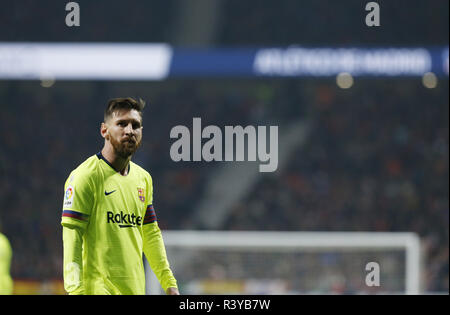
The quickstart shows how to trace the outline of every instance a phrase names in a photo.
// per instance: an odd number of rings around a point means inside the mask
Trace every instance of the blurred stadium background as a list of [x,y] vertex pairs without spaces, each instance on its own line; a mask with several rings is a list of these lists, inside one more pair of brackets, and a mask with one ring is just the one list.
[[[155,204],[160,226],[163,230],[230,231],[414,232],[420,237],[422,261],[420,293],[449,293],[449,179],[448,1],[377,1],[381,8],[381,26],[369,28],[364,23],[366,1],[285,0],[277,1],[198,0],[132,1],[77,1],[81,9],[81,27],[65,26],[65,2],[15,0],[1,3],[0,9],[0,229],[9,239],[14,252],[11,268],[15,294],[62,294],[62,247],[60,217],[64,181],[71,170],[102,147],[99,126],[107,99],[122,96],[142,97],[148,104],[144,119],[143,146],[133,159],[152,173],[155,185]],[[305,293],[346,294],[404,292],[405,252],[386,250],[377,256],[364,252],[347,254],[337,251],[312,253],[251,251],[244,252],[196,249],[186,254],[167,248],[182,293]],[[43,61],[26,49],[30,44],[63,43],[166,43],[173,53],[168,73],[158,78],[59,78],[53,73],[39,73],[38,63]],[[244,163],[173,162],[169,157],[171,128],[177,125],[191,126],[193,117],[202,117],[202,125],[278,125],[280,134],[279,169],[273,173],[256,173]],[[416,59],[400,73],[383,64],[362,75],[338,75],[322,65],[324,74],[290,72],[291,67],[265,76],[256,72],[248,58],[263,48],[286,49],[293,46],[331,48],[412,48],[420,50],[431,64]],[[364,263],[379,260],[382,272],[381,287],[364,286]],[[12,49],[11,43],[22,45]]]

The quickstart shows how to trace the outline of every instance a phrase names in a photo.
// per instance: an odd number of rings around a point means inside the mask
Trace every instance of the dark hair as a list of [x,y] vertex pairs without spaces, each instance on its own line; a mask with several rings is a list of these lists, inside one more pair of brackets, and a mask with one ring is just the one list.
[[130,110],[134,110],[138,111],[142,119],[143,111],[143,110],[145,106],[145,102],[140,98],[136,100],[130,97],[126,97],[128,98],[115,98],[108,101],[108,105],[104,113],[104,121],[106,122],[107,119],[111,116],[113,112],[124,109]]

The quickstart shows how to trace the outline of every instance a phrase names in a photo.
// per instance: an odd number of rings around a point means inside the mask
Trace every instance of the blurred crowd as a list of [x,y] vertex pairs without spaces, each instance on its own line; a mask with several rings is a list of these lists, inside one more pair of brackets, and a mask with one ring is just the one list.
[[[231,0],[216,0],[218,13],[214,17],[214,26],[199,23],[198,27],[214,28],[211,42],[205,44],[218,46],[237,45],[243,46],[316,45],[322,46],[331,45],[441,45],[449,42],[448,18],[449,4],[447,0],[424,1],[418,0],[376,1],[380,6],[380,27],[369,28],[365,24],[365,17],[369,12],[364,9],[369,1],[349,0],[343,2],[327,0],[278,0],[259,0],[257,5],[251,1]],[[16,0],[3,3],[0,12],[0,19],[5,27],[0,27],[0,41],[45,41],[160,42],[177,44],[177,35],[183,27],[184,14],[193,14],[182,0],[154,0],[150,1],[134,0],[125,1],[121,0],[76,0],[80,7],[80,27],[68,27],[64,24],[67,13],[64,6],[70,1],[50,1]],[[195,17],[210,22],[198,9]]]
[[16,278],[51,279],[62,277],[62,246],[60,220],[64,182],[72,169],[100,150],[103,144],[99,129],[107,99],[116,96],[140,96],[148,102],[144,115],[144,141],[134,160],[150,171],[154,179],[155,207],[161,229],[197,229],[203,227],[192,218],[203,195],[206,179],[220,163],[205,163],[173,162],[170,157],[170,129],[177,125],[192,126],[192,117],[201,117],[203,125],[240,125],[259,124],[269,120],[281,126],[295,120],[309,119],[313,127],[304,145],[297,148],[286,165],[280,165],[279,171],[261,176],[250,194],[233,206],[222,228],[228,230],[356,231],[415,231],[422,237],[426,255],[426,290],[431,291],[448,291],[448,132],[448,89],[444,80],[436,89],[425,89],[417,79],[361,80],[350,90],[340,90],[332,80],[241,80],[193,81],[175,80],[151,83],[57,82],[50,88],[42,88],[38,82],[1,82],[0,89],[1,108],[0,125],[0,218],[3,232],[9,237],[13,248],[12,275]]
[[173,21],[173,0],[162,0],[144,1],[138,0],[126,2],[119,0],[96,0],[95,2],[87,0],[77,0],[80,10],[80,27],[68,27],[65,23],[70,10],[66,10],[66,4],[72,1],[62,1],[56,2],[50,1],[17,0],[13,2],[3,2],[0,11],[0,19],[5,27],[0,27],[0,41],[40,41],[47,42],[84,41],[88,42],[99,41],[109,42],[116,41],[134,42],[138,41],[151,42],[164,42],[168,39],[170,30],[169,26]]
[[228,218],[225,229],[248,230],[280,230],[323,231],[413,231],[422,236],[426,254],[426,288],[432,291],[448,291],[448,226],[449,222],[448,175],[448,88],[444,86],[431,92],[420,86],[420,82],[398,82],[387,80],[382,82],[364,82],[344,93],[331,85],[317,85],[315,96],[310,101],[313,127],[305,145],[298,148],[288,164],[279,176],[268,175],[261,179],[251,194],[234,206],[233,215]]
[[[252,250],[212,248],[203,249],[193,248],[186,249],[173,247],[168,249],[168,255],[176,263],[187,254],[190,260],[184,259],[182,270],[177,279],[182,291],[186,294],[208,294],[208,289],[215,294],[374,294],[401,293],[405,291],[405,253],[400,251],[385,251],[379,252],[368,250],[348,252],[337,251],[315,252],[288,251],[284,248],[271,248],[271,250]],[[357,272],[364,270],[368,261],[377,261],[380,265],[381,287],[367,287],[365,280],[365,272]]]
[[[99,130],[107,100],[114,97],[135,96],[146,100],[143,146],[133,159],[149,171],[154,179],[155,207],[161,229],[197,229],[202,227],[194,218],[195,207],[203,196],[206,180],[219,163],[174,163],[170,158],[170,129],[177,125],[191,126],[193,117],[201,117],[203,125],[261,125],[268,121],[279,126],[301,119],[307,119],[313,124],[306,144],[298,147],[287,165],[281,165],[278,172],[261,176],[250,194],[232,206],[222,229],[231,230],[360,231],[415,231],[422,237],[425,251],[425,290],[448,292],[448,227],[449,223],[448,172],[448,79],[440,81],[436,89],[424,89],[419,79],[358,79],[350,90],[337,89],[334,80],[292,79],[268,80],[235,79],[171,80],[160,82],[56,82],[51,88],[43,88],[38,81],[0,81],[0,229],[10,239],[13,250],[12,274],[15,279],[62,279],[62,246],[60,220],[64,183],[71,170],[101,149],[103,144]],[[227,0],[221,2],[216,28],[210,46],[265,46],[310,45],[321,46],[396,45],[415,46],[448,45],[448,0],[427,1],[413,0],[381,1],[381,27],[369,28],[364,25],[366,1],[350,0],[345,2],[308,0],[258,1],[258,5],[250,1]],[[0,41],[165,42],[172,44],[183,19],[179,0],[130,1],[80,0],[82,26],[72,29],[65,25],[65,1],[59,3],[28,0],[17,0],[2,3],[0,11]]]
[[[448,1],[434,1],[430,2],[401,0],[397,1],[376,1],[380,8],[380,27],[369,28],[365,24],[365,17],[370,12],[365,10],[365,6],[370,1],[348,0],[344,2],[320,0],[304,0],[300,1],[290,0],[277,1],[265,0],[259,1],[257,7],[250,1],[226,0],[223,4],[222,23],[218,32],[217,40],[222,44],[233,45],[319,45],[360,45],[364,44],[375,45],[393,44],[398,45],[434,45],[448,42],[448,16],[440,10],[448,11]],[[436,17],[431,20],[430,16]]]

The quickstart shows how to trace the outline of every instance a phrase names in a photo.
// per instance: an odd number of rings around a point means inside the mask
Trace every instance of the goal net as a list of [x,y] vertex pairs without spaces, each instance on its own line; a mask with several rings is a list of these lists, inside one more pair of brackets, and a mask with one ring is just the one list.
[[[190,231],[162,231],[169,260],[182,294],[366,294],[420,294],[421,261],[420,240],[415,233],[356,232],[284,232]],[[147,294],[163,294],[161,287],[146,261]]]

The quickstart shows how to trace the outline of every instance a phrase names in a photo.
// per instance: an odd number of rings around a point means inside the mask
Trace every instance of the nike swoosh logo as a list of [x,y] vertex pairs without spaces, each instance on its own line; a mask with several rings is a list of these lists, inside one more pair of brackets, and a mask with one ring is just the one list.
[[107,196],[111,194],[116,191],[117,190],[115,190],[108,192],[105,190],[105,196]]

